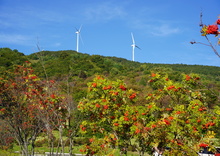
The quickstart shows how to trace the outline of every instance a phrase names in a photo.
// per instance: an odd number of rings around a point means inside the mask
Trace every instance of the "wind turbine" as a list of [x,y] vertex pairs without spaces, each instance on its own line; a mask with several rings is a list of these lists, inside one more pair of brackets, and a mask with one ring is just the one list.
[[76,32],[76,50],[78,53],[79,47],[79,39],[81,31],[82,25],[81,25],[79,29],[75,28],[76,30],[75,34]]
[[132,61],[134,61],[134,53],[135,47],[139,49],[140,49],[135,43],[134,37],[132,32],[131,34],[132,40],[132,46],[131,44],[132,48]]

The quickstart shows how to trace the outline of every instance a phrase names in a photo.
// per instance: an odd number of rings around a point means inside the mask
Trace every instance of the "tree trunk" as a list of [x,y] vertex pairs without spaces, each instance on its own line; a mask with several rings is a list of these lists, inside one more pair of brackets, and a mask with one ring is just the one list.
[[31,140],[31,151],[30,151],[32,156],[34,156],[35,150],[35,139],[33,140]]
[[28,144],[29,143],[25,142],[22,144],[21,145],[22,156],[28,156],[29,154],[28,148]]
[[61,125],[59,128],[59,137],[61,146],[61,150],[62,156],[64,156],[64,149],[63,136],[62,138],[63,129]]
[[73,140],[71,136],[69,139],[69,155],[71,156],[72,155],[73,145]]

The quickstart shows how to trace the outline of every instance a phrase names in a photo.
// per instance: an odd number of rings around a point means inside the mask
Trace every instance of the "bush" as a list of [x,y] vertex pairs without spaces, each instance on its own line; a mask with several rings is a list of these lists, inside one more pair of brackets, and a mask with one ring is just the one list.
[[43,147],[43,146],[48,144],[48,140],[49,139],[45,138],[41,140],[38,140],[35,142],[35,146],[38,147]]
[[80,145],[89,144],[90,142],[89,143],[89,138],[79,137],[77,138],[75,138],[74,141],[74,145]]
[[4,150],[0,150],[0,155],[3,156],[19,156],[21,154],[16,153],[12,153]]

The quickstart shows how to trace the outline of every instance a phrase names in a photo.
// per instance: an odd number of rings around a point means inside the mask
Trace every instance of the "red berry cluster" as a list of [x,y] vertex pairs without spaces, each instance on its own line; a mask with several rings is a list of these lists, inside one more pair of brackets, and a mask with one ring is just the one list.
[[218,35],[220,32],[219,33],[218,28],[219,30],[218,25],[220,25],[220,19],[219,19],[214,23],[216,24],[206,26],[206,34],[211,34]]
[[220,25],[220,18],[216,21],[217,25]]
[[218,30],[218,25],[208,25],[206,33],[209,34],[218,34],[219,33]]

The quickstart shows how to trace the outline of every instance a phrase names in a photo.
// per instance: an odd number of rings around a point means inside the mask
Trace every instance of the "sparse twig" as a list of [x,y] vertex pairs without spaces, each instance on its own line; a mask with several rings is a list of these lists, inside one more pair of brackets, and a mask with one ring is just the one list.
[[[189,43],[194,44],[200,44],[208,46],[210,46],[216,55],[220,58],[220,55],[217,50],[213,45],[209,38],[208,38],[207,34],[203,32],[203,30],[200,32],[205,34],[201,35],[204,36],[208,42],[210,44],[206,44],[201,42],[192,41]],[[204,26],[202,19],[203,15],[201,11],[200,16],[200,22],[199,26],[203,28]],[[217,33],[216,37],[218,35]]]
[[[36,56],[37,54],[40,60],[40,62],[44,71],[46,77],[47,83],[48,81],[48,77],[45,66],[44,67],[44,62],[41,56],[36,53]],[[39,46],[39,42],[38,41],[36,45],[39,52],[42,51]]]

